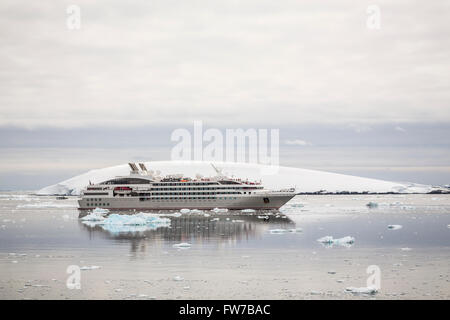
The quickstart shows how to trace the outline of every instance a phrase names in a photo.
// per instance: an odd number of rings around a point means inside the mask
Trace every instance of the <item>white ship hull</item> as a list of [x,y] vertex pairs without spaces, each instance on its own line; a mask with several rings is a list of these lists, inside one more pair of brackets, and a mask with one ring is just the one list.
[[79,209],[93,209],[96,207],[111,209],[118,209],[127,210],[131,209],[146,210],[177,210],[185,208],[188,209],[204,209],[225,208],[233,210],[246,209],[253,209],[257,210],[270,209],[278,209],[294,197],[295,193],[286,193],[278,194],[274,193],[272,194],[256,195],[236,197],[236,199],[225,200],[217,199],[193,200],[149,200],[141,201],[138,197],[114,198],[103,198],[98,201],[92,201],[88,203],[87,199],[83,199],[79,200]]

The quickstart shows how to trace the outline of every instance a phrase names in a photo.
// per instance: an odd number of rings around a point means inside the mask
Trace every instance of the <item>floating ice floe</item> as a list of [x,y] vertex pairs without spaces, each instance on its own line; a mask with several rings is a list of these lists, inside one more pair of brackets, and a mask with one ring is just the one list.
[[111,233],[140,232],[150,230],[154,230],[161,227],[170,227],[170,219],[161,217],[147,213],[136,213],[138,214],[129,215],[111,214],[107,217],[103,217],[99,214],[94,215],[92,214],[83,218],[88,218],[83,223],[91,227],[99,225],[103,229]]
[[252,213],[257,211],[253,209],[252,209],[244,209],[240,211],[243,213]]
[[191,208],[190,213],[194,213],[199,214],[203,213],[203,211],[198,209],[192,209]]
[[268,231],[272,234],[279,234],[294,233],[298,233],[302,232],[302,229],[300,228],[296,228],[292,229],[272,229]]
[[269,216],[265,215],[263,216],[257,216],[258,219],[265,219],[265,220],[269,219]]
[[81,218],[82,221],[87,221],[96,222],[105,220],[105,217],[100,213],[95,213],[93,212]]
[[412,249],[408,247],[404,247],[406,248],[400,248],[400,250],[405,251],[411,251]]
[[304,204],[298,203],[294,203],[296,204],[291,204],[290,206],[295,208],[296,207],[304,207]]
[[210,220],[211,222],[218,221],[221,219],[217,217],[214,218]]
[[99,214],[105,214],[109,213],[109,209],[102,208],[96,207],[92,212],[92,213]]
[[175,248],[190,248],[192,245],[189,243],[183,243],[185,242],[181,243],[175,244],[172,246]]
[[215,208],[210,211],[212,211],[216,213],[221,213],[228,212],[228,209],[226,208]]
[[373,295],[377,293],[378,291],[379,290],[374,287],[359,287],[361,288],[353,287],[347,287],[345,290],[345,292],[355,294],[362,294]]
[[370,202],[366,204],[367,207],[372,208],[376,208],[378,207],[378,203],[374,202]]
[[326,237],[319,238],[317,241],[325,245],[326,246],[330,246],[337,245],[342,246],[349,247],[353,245],[355,241],[355,238],[350,236],[342,237],[344,238],[335,239],[331,236],[324,236]]
[[246,221],[243,220],[235,219],[237,220],[232,220],[233,223],[242,223]]
[[283,234],[288,232],[288,230],[286,229],[272,229],[268,231],[272,234]]
[[192,211],[189,209],[183,208],[185,209],[180,209],[180,213],[184,214],[189,213]]
[[388,229],[393,230],[397,230],[402,228],[402,225],[388,225]]
[[84,271],[88,270],[94,270],[102,268],[99,266],[92,265],[94,266],[84,266],[79,269]]

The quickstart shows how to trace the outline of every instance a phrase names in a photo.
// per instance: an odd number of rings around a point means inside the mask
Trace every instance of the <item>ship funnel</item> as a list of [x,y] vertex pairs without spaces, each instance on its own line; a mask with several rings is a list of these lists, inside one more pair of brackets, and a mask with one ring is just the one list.
[[128,163],[129,167],[130,166],[132,174],[133,173],[138,173],[139,171],[139,170],[136,165],[135,163]]
[[139,167],[140,167],[142,171],[147,172],[148,171],[144,163],[139,163]]

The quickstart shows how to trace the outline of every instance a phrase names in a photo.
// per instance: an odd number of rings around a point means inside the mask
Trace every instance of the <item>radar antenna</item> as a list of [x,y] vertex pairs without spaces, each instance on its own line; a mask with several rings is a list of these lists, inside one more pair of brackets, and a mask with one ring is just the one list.
[[222,169],[220,169],[215,166],[213,165],[215,164],[210,163],[212,164],[210,164],[217,174],[219,176],[223,176]]

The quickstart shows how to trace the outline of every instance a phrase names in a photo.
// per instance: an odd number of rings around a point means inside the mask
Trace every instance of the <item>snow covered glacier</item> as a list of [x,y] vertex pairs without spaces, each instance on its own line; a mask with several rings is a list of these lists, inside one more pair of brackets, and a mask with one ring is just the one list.
[[[434,189],[430,186],[411,183],[399,183],[340,174],[321,171],[281,166],[275,171],[269,166],[247,163],[214,162],[215,166],[221,169],[224,174],[242,179],[261,180],[266,187],[272,189],[295,187],[298,192],[314,192],[322,190],[330,192],[340,192],[344,191],[355,192],[387,192],[410,193],[426,193]],[[83,188],[91,182],[96,183],[104,181],[114,177],[129,174],[128,163],[115,166],[93,170],[39,190],[37,193],[41,195],[78,195]],[[161,175],[174,174],[182,174],[188,177],[194,177],[198,174],[205,176],[212,176],[216,174],[210,162],[194,161],[150,161],[144,162],[148,169],[156,172],[160,171]]]

